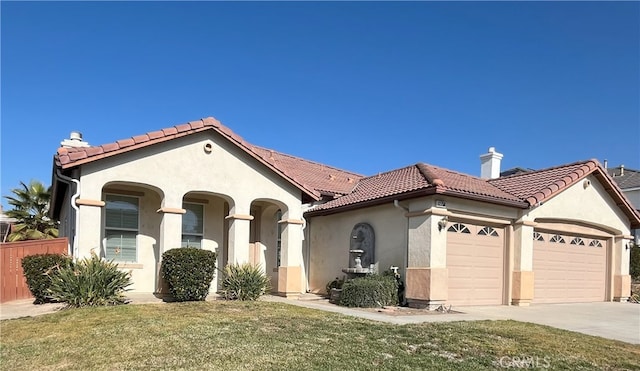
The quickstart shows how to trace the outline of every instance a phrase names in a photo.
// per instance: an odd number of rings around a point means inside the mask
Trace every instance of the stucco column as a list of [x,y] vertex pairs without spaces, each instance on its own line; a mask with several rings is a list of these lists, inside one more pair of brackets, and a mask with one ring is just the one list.
[[156,211],[162,214],[162,219],[160,225],[159,244],[159,256],[160,258],[157,263],[156,272],[157,277],[156,284],[156,289],[157,293],[165,294],[168,293],[168,288],[162,277],[161,272],[162,256],[164,252],[172,249],[181,247],[182,223],[182,215],[186,212],[184,209],[176,207],[162,207]]
[[613,240],[613,291],[612,296],[614,301],[619,301],[624,302],[629,301],[631,285],[631,278],[629,272],[630,255],[631,243],[634,236],[615,236]]
[[278,269],[278,284],[277,291],[279,295],[287,297],[297,297],[303,292],[302,259],[302,226],[304,222],[300,219],[290,219],[286,218],[278,222],[282,225],[281,241],[282,245],[281,254],[281,265]]
[[521,306],[528,306],[533,299],[534,293],[533,251],[533,241],[534,227],[535,223],[531,221],[519,221],[514,224],[514,248],[513,253],[512,292],[512,305]]
[[249,262],[249,249],[250,227],[250,221],[253,220],[253,216],[246,214],[241,214],[233,213],[224,218],[229,221],[228,246],[228,264],[243,264]]
[[86,205],[79,205],[79,215],[75,216],[78,218],[77,243],[78,253],[77,258],[82,259],[91,256],[92,251],[100,256],[104,256],[102,249],[101,237],[102,235],[102,211],[101,207]]
[[406,215],[408,219],[408,245],[405,295],[410,307],[433,308],[445,303],[448,298],[448,272],[446,266],[446,227],[444,218],[448,214],[445,209],[437,208],[432,208],[424,210],[410,208]]

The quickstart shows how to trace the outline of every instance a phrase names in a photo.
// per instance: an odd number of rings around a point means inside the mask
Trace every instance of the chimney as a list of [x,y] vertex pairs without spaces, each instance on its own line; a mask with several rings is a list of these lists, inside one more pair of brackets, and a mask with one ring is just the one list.
[[89,147],[89,143],[85,141],[82,140],[82,133],[76,131],[72,131],[70,134],[70,138],[64,140],[60,143],[62,147],[68,148],[79,147]]
[[495,151],[495,147],[490,147],[487,153],[480,156],[481,164],[481,173],[480,177],[483,179],[494,179],[500,177],[500,166],[503,154],[499,153]]
[[624,165],[620,165],[620,176],[624,176]]

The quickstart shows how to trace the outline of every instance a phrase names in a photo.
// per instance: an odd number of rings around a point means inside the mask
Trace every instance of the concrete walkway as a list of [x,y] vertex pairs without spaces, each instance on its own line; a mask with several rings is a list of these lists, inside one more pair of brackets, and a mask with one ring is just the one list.
[[[416,310],[406,315],[401,309],[393,313],[371,310],[342,307],[328,303],[328,300],[312,295],[303,295],[299,300],[293,300],[275,296],[265,296],[262,300],[283,303],[332,312],[365,319],[396,324],[407,324],[429,322],[492,320],[505,320],[509,319],[524,322],[529,322],[636,344],[640,344],[640,304],[609,302],[566,304],[541,304],[528,307],[498,306],[476,306],[452,308],[459,313],[438,313],[420,314]],[[40,315],[54,312],[63,307],[59,304],[32,305],[33,299],[27,299],[0,304],[0,320]],[[128,297],[132,304],[165,303],[151,294],[137,293],[129,293]],[[209,296],[208,301],[216,300],[216,296]]]

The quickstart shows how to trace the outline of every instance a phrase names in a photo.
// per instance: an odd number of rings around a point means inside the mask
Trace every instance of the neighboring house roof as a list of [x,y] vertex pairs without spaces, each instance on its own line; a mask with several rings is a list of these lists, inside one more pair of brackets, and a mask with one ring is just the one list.
[[500,177],[502,177],[519,174],[529,172],[534,171],[534,169],[523,168],[519,167],[514,167],[516,168],[513,168],[500,172]]
[[315,200],[319,200],[322,195],[332,195],[348,193],[362,176],[360,175],[263,148],[254,146],[244,140],[230,129],[211,117],[195,121],[117,141],[113,143],[87,147],[60,147],[54,158],[54,164],[62,169],[68,169],[105,158],[117,155],[177,138],[209,130],[215,131],[242,150],[280,175]]
[[609,174],[622,190],[640,188],[640,171],[621,167],[616,167],[612,168],[608,168],[607,173]]

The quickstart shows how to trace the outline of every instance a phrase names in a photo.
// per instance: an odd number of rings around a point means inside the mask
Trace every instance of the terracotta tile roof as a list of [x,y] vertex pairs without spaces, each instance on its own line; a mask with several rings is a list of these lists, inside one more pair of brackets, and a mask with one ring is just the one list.
[[608,174],[613,177],[613,179],[619,187],[623,190],[636,188],[640,188],[640,171],[631,169],[624,168],[623,175],[620,175],[621,171],[621,167],[615,167],[613,168],[608,168],[607,171]]
[[318,206],[307,212],[311,214],[327,214],[329,209],[336,212],[350,206],[370,205],[376,203],[388,202],[390,198],[401,199],[437,193],[442,194],[507,204],[512,206],[527,207],[526,203],[515,196],[503,191],[484,180],[473,176],[426,164],[419,163],[410,166],[361,179],[357,186],[352,193]]
[[627,216],[630,220],[632,229],[640,227],[640,214],[622,192],[613,179],[601,166],[596,159],[573,163],[536,171],[489,180],[488,182],[505,191],[513,194],[526,201],[529,205],[534,206],[551,198],[567,188],[582,180],[588,175],[592,174],[597,178],[616,204]]
[[363,176],[359,174],[346,171],[322,164],[272,150],[263,147],[253,146],[253,151],[260,155],[263,159],[275,167],[291,175],[305,183],[310,185],[321,194],[333,197],[347,194],[351,192],[359,181]]
[[214,130],[253,157],[282,176],[314,199],[319,200],[323,194],[338,195],[350,192],[362,176],[354,173],[323,165],[318,163],[287,155],[250,144],[214,118],[211,117],[140,135],[99,146],[71,148],[60,147],[54,157],[55,165],[63,169],[71,168],[95,161],[180,137],[208,130]]
[[640,216],[614,182],[604,171],[596,160],[589,160],[536,171],[530,171],[495,179],[488,180],[434,166],[421,163],[362,179],[352,193],[315,207],[306,213],[310,215],[323,215],[389,202],[394,199],[403,199],[434,194],[441,194],[522,208],[527,208],[549,199],[590,174],[595,174],[606,190],[630,219],[632,227],[640,227]]
[[535,205],[553,196],[577,182],[585,176],[591,173],[599,167],[597,160],[588,160],[559,166],[541,170],[517,174],[510,176],[488,180],[489,183],[528,202],[531,205]]

